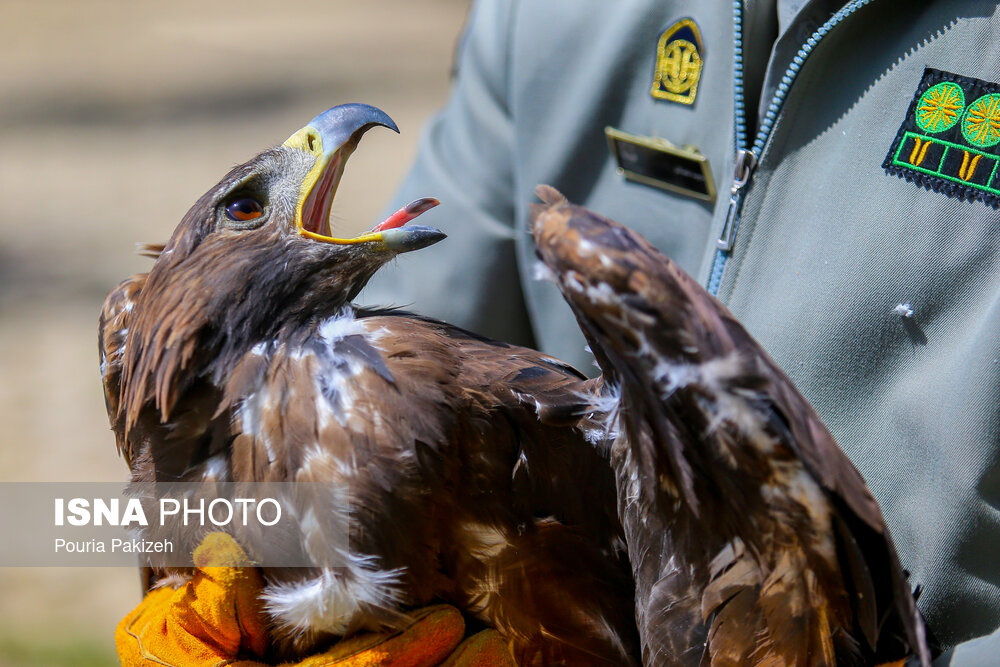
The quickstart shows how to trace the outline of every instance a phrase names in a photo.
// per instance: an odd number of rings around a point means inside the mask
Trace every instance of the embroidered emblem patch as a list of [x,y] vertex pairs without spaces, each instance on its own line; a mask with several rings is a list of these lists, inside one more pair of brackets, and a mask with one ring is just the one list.
[[654,98],[667,100],[687,105],[693,104],[696,97],[698,84],[703,66],[703,55],[704,49],[699,28],[692,19],[686,18],[679,21],[668,28],[659,38],[657,49],[657,56],[651,93]]
[[996,208],[1000,208],[1000,103],[1000,85],[934,69],[926,68],[903,123],[882,166],[886,171],[943,194],[981,201]]

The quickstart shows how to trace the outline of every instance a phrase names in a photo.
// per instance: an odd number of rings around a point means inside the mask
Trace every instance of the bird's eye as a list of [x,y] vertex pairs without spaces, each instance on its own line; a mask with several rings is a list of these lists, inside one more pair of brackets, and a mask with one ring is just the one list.
[[249,197],[240,197],[226,204],[225,210],[227,217],[234,221],[243,222],[253,220],[262,216],[263,212],[263,205],[256,199]]

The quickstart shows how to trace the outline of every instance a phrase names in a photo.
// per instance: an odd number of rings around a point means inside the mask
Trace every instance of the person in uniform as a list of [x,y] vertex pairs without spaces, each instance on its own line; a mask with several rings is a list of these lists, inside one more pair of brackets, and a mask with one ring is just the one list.
[[426,195],[442,200],[423,220],[448,232],[449,241],[379,274],[361,297],[369,304],[399,304],[506,341],[534,346],[586,369],[592,364],[573,317],[552,284],[533,279],[534,254],[527,226],[535,185],[549,183],[570,199],[639,231],[719,297],[773,356],[815,407],[878,498],[931,630],[946,649],[938,664],[971,665],[1000,663],[1000,325],[1000,5],[962,0],[902,3],[885,0],[667,1],[518,3],[507,0],[475,1],[458,53],[452,97],[425,131],[415,164],[389,208]]

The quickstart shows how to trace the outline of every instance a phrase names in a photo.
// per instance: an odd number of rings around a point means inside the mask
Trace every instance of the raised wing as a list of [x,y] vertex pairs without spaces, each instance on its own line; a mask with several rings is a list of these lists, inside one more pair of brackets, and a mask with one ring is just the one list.
[[620,387],[622,432],[614,452],[622,514],[637,588],[637,608],[646,664],[779,665],[867,664],[914,655],[930,664],[922,625],[877,504],[857,472],[807,402],[777,366],[724,307],[642,237],[616,223],[568,202],[551,188],[538,189],[546,205],[538,207],[534,230],[538,254],[574,311],[609,382]]

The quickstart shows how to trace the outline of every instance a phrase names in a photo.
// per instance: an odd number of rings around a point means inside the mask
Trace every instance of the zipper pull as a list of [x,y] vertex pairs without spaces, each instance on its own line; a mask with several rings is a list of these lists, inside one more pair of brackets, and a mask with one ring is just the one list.
[[725,221],[717,241],[717,249],[727,252],[731,251],[735,239],[737,219],[741,208],[743,197],[743,190],[750,178],[753,171],[757,164],[757,157],[751,150],[741,149],[737,151],[734,167],[733,183],[731,187],[731,194]]

